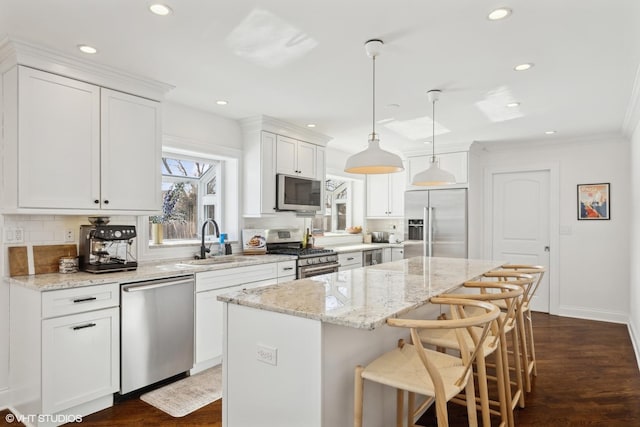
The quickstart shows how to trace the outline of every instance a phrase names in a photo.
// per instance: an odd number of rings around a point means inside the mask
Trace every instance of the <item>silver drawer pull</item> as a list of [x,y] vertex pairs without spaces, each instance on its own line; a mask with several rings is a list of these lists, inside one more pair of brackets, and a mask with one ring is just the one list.
[[83,302],[92,301],[97,299],[97,297],[86,297],[88,298],[75,299],[74,298],[73,303],[79,303]]
[[350,260],[348,261],[353,260],[356,258],[352,257],[348,257],[347,260]]
[[71,329],[75,330],[78,330],[86,328],[95,327],[96,325],[96,323],[90,323],[88,324],[83,325],[79,326],[76,326]]
[[283,270],[293,270],[293,267],[284,267]]

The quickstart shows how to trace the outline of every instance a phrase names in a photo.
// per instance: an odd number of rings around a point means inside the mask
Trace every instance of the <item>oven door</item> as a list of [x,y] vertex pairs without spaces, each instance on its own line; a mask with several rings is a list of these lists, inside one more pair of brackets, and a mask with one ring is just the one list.
[[332,263],[320,264],[310,265],[298,267],[298,279],[308,278],[310,277],[337,272],[338,272],[339,262],[334,262]]

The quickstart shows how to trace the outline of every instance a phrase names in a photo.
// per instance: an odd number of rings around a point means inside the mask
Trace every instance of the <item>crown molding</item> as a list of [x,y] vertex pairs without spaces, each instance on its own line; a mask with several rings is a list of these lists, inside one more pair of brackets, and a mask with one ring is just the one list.
[[80,58],[46,47],[36,45],[26,41],[7,36],[0,41],[0,73],[4,73],[9,69],[18,65],[26,66],[108,88],[159,101],[163,99],[165,94],[175,86],[140,76],[111,67]]
[[268,116],[264,115],[260,115],[239,120],[240,125],[245,133],[249,132],[266,131],[281,135],[286,136],[325,147],[329,141],[333,138],[324,134]]

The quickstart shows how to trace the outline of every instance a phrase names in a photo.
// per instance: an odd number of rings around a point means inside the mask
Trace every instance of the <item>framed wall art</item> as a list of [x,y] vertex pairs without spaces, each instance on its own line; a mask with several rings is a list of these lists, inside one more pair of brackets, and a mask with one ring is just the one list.
[[610,183],[599,183],[597,184],[581,184],[577,185],[578,213],[578,220],[610,220]]

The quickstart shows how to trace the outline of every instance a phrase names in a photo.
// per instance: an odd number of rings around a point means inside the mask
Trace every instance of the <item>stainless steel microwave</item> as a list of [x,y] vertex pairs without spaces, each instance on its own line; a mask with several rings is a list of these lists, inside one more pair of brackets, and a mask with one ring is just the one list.
[[321,210],[321,199],[322,181],[320,180],[299,177],[281,174],[277,174],[276,198],[277,202],[277,210],[284,211],[295,211],[314,212]]

